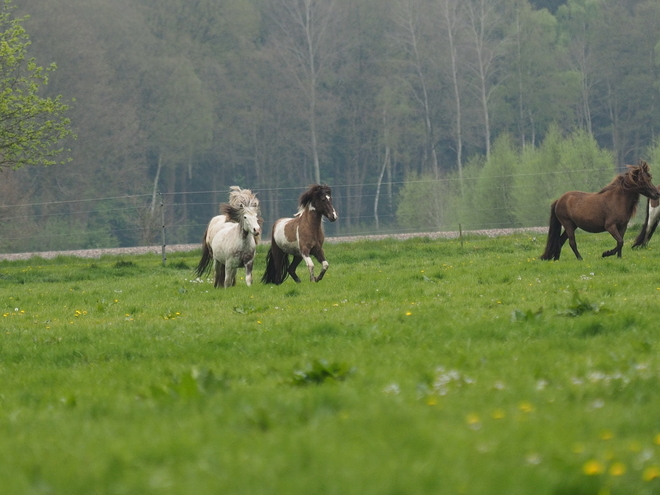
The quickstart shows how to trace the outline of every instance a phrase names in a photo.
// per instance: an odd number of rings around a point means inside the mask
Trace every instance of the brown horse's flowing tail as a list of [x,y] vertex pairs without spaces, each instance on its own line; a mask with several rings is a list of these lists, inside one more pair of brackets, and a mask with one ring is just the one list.
[[550,259],[558,260],[561,250],[562,245],[561,240],[561,232],[562,226],[555,212],[556,201],[551,204],[551,211],[549,223],[549,228],[546,246],[544,253],[540,257],[541,260],[552,260]]
[[205,230],[202,242],[202,257],[199,262],[197,266],[193,270],[195,274],[199,277],[203,276],[209,272],[211,268],[210,266],[213,259],[213,255],[209,246],[206,241],[208,226],[206,231]]
[[261,281],[265,284],[274,284],[279,285],[283,283],[288,276],[289,258],[287,254],[283,252],[273,239],[271,242],[271,246],[266,257],[266,269]]

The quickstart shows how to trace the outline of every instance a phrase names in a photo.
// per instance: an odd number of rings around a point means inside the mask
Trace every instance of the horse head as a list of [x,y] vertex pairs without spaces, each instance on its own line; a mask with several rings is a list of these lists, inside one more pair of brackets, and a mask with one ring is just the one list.
[[337,220],[338,216],[332,202],[332,196],[331,189],[328,185],[315,184],[302,194],[299,200],[299,206],[301,211],[308,206],[317,211],[322,215],[326,217],[329,221],[333,222]]
[[653,183],[649,165],[644,160],[640,160],[638,166],[628,166],[630,175],[635,188],[639,193],[653,200],[656,200],[660,198],[660,193],[657,188]]
[[229,217],[231,221],[238,223],[246,235],[250,234],[257,238],[261,233],[261,227],[259,221],[258,208],[253,206],[247,206],[241,205],[237,207],[233,206],[230,204],[223,203],[221,206],[221,212]]

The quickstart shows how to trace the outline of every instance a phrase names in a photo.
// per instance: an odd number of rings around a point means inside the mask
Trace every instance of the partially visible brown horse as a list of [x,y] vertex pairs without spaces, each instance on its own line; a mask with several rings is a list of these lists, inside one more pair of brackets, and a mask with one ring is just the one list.
[[[298,213],[292,218],[279,218],[273,226],[271,236],[271,245],[266,258],[267,267],[262,279],[263,283],[280,285],[290,275],[296,283],[301,283],[300,279],[296,274],[296,267],[304,260],[309,271],[310,281],[317,282],[322,279],[329,266],[323,251],[324,235],[321,217],[325,217],[333,223],[338,217],[332,202],[331,190],[330,186],[317,184],[312,186],[300,196]],[[314,256],[323,266],[317,277],[314,273],[314,263],[310,256]],[[294,257],[289,264],[289,255]]]
[[635,213],[640,194],[652,199],[660,199],[660,193],[653,183],[649,167],[645,161],[640,160],[639,165],[635,166],[628,165],[628,170],[616,177],[598,193],[589,193],[577,191],[567,192],[551,205],[550,224],[545,252],[539,258],[543,260],[559,259],[563,245],[567,239],[577,259],[582,260],[575,241],[575,230],[579,228],[591,233],[609,232],[617,243],[615,248],[602,253],[603,258],[616,254],[620,258],[625,233],[630,219]]

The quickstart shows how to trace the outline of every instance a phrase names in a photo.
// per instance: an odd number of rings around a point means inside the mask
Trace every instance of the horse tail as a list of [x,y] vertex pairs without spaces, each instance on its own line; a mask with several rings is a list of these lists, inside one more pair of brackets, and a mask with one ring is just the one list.
[[557,201],[554,201],[551,206],[551,211],[549,223],[549,228],[546,246],[544,253],[540,257],[541,260],[545,260],[558,259],[562,244],[560,239],[562,226],[555,212]]
[[265,284],[272,284],[279,285],[283,283],[288,276],[289,260],[288,256],[276,243],[274,239],[273,239],[269,250],[266,257],[266,269],[261,281]]
[[634,248],[646,246],[652,237],[660,221],[660,217],[658,210],[659,206],[654,206],[652,200],[647,199],[646,216],[642,229],[635,240],[632,247]]
[[198,264],[194,269],[194,273],[199,277],[203,276],[210,271],[210,265],[213,260],[213,255],[210,247],[206,240],[208,228],[208,226],[203,236],[202,245],[202,256]]
[[645,246],[649,240],[646,239],[649,228],[649,216],[650,210],[649,205],[650,199],[647,199],[646,214],[642,229],[636,238],[632,246],[634,248]]

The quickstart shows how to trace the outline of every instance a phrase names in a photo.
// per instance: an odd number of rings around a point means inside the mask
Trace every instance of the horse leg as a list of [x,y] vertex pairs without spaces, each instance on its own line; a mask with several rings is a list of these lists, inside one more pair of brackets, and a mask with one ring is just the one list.
[[309,271],[310,277],[310,281],[313,282],[317,281],[317,280],[314,275],[314,263],[308,252],[301,252],[301,256],[302,256],[301,260],[304,260],[306,264]]
[[289,274],[293,279],[296,283],[300,283],[301,281],[299,277],[298,277],[296,273],[296,269],[302,260],[303,258],[300,256],[293,256],[293,260],[292,261],[289,265],[287,270]]
[[555,261],[560,259],[561,251],[565,243],[568,238],[568,235],[565,230],[564,231],[559,238],[557,246],[557,250],[553,258]]
[[214,262],[215,273],[214,282],[214,288],[217,288],[224,284],[225,278],[225,265],[216,260]]
[[617,225],[613,225],[609,227],[608,226],[607,230],[617,242],[616,248],[606,251],[602,253],[602,257],[608,257],[617,254],[618,259],[622,257],[622,248],[624,243],[623,240],[623,236],[626,230],[626,226],[619,229]]
[[575,238],[575,234],[576,226],[571,224],[567,225],[564,225],[564,232],[562,235],[562,246],[567,237],[569,244],[575,255],[578,260],[582,260],[583,259],[578,250]]
[[236,277],[237,267],[233,266],[228,266],[226,270],[224,281],[224,288],[234,287],[236,281]]
[[252,271],[253,269],[254,257],[247,262],[245,264],[246,275],[245,277],[247,287],[252,285]]
[[318,283],[324,276],[329,266],[329,264],[325,257],[323,249],[319,248],[314,254],[315,258],[322,264],[322,268],[318,276],[313,280]]

